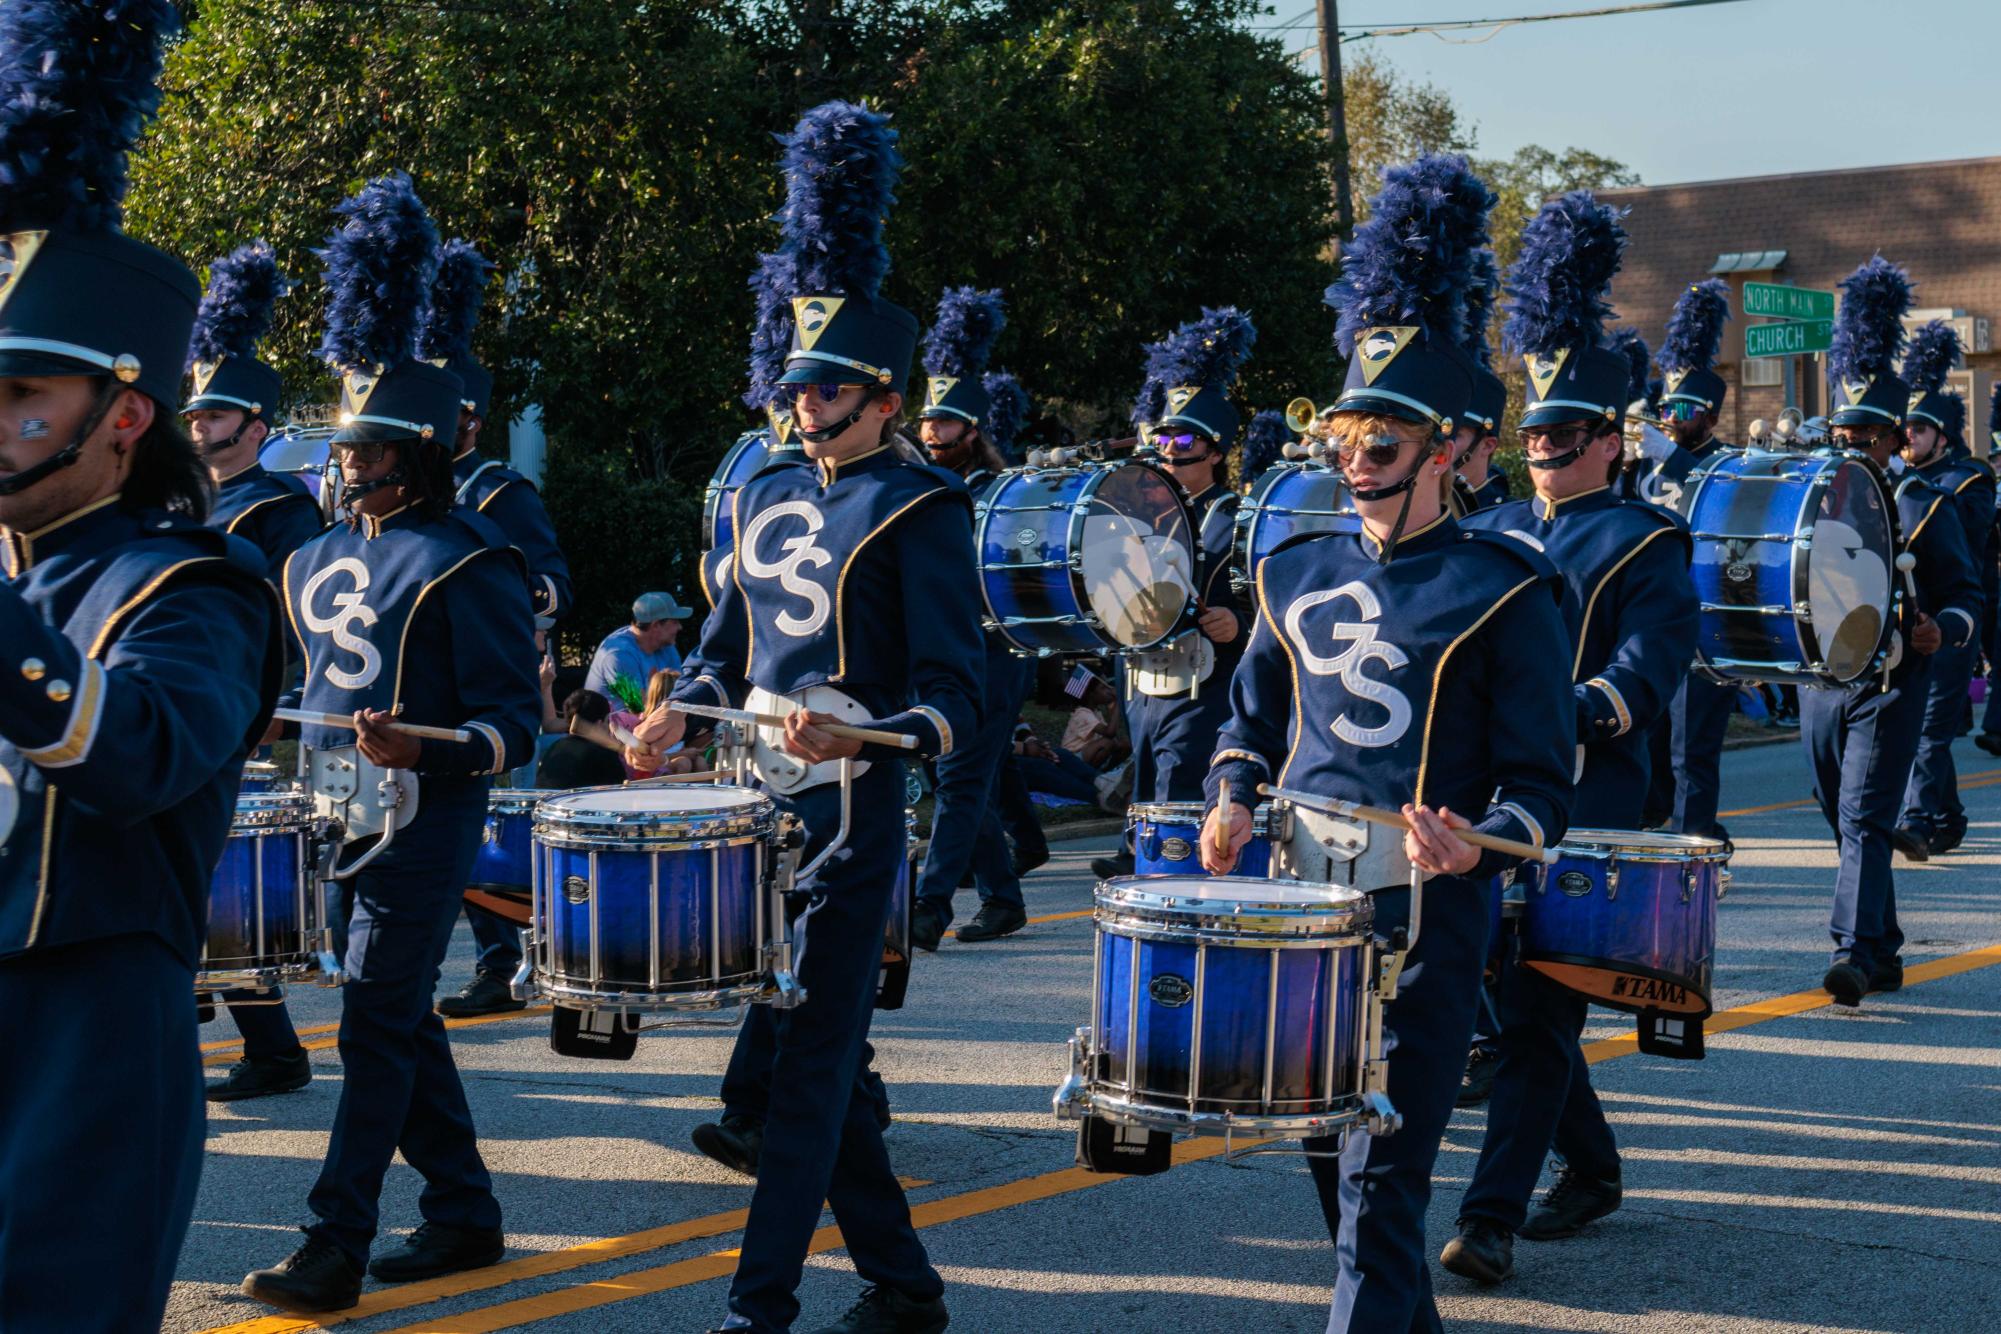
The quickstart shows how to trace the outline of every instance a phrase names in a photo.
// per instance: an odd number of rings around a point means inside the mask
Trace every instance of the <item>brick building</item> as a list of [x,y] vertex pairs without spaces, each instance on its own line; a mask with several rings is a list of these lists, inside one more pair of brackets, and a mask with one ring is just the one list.
[[1715,273],[1733,285],[1733,321],[1727,326],[1717,369],[1732,385],[1719,435],[1740,442],[1753,418],[1773,419],[1785,404],[1782,363],[1791,360],[1795,374],[1794,402],[1810,415],[1827,411],[1825,356],[1745,360],[1744,326],[1763,321],[1741,315],[1743,281],[1775,282],[1828,290],[1876,251],[1905,268],[1915,284],[1918,318],[1955,317],[1969,352],[1952,383],[1969,399],[1969,444],[1985,452],[1989,390],[2001,374],[2001,157],[1985,158],[1601,191],[1600,198],[1631,209],[1624,223],[1632,239],[1613,291],[1619,323],[1636,325],[1651,346],[1659,347],[1673,303],[1685,286]]

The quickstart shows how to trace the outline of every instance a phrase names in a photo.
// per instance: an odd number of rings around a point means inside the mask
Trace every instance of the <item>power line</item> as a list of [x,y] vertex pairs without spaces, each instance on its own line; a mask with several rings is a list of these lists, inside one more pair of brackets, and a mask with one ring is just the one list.
[[1611,16],[1739,2],[1743,0],[1650,0],[1652,2],[1555,13],[1476,20],[1458,20],[1398,25],[1393,27],[1342,30],[1340,38],[1343,43],[1368,39],[1429,33],[1441,37],[1447,31],[1493,29],[1484,36],[1473,40],[1484,42],[1508,27],[1551,21]]

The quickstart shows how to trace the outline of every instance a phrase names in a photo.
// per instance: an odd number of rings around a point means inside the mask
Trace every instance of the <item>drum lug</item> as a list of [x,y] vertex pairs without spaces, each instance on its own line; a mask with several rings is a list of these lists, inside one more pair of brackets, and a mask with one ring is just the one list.
[[510,983],[509,992],[516,1001],[531,1002],[538,998],[533,960],[537,943],[530,936],[523,939],[523,959]]
[[1694,896],[1695,868],[1691,865],[1683,868],[1681,875],[1681,902],[1686,903],[1690,902]]
[[1810,623],[1812,619],[1810,604],[1805,601],[1801,601],[1794,604],[1793,613],[1797,620]]
[[1395,1134],[1401,1128],[1403,1119],[1384,1092],[1373,1089],[1362,1094],[1361,1126],[1372,1136],[1379,1137]]
[[1616,900],[1618,891],[1619,873],[1619,865],[1616,855],[1608,861],[1605,881],[1606,885],[1606,896],[1608,901]]
[[1058,1120],[1080,1120],[1090,1112],[1090,1096],[1086,1074],[1090,1031],[1088,1027],[1079,1027],[1069,1041],[1071,1071],[1059,1086],[1053,1097],[1053,1111]]
[[774,994],[770,1002],[774,1009],[784,1009],[795,1008],[807,999],[806,989],[797,980],[789,968],[789,942],[784,945],[771,947],[774,958],[781,952],[785,956],[785,967],[773,966],[770,971],[771,985]]

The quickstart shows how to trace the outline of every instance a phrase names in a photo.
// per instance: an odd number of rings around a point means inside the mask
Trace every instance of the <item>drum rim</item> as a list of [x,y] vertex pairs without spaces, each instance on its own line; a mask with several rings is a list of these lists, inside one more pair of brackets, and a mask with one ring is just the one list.
[[[743,432],[726,452],[707,484],[704,497],[703,527],[704,545],[702,555],[707,556],[717,549],[715,522],[719,512],[718,499],[726,492],[723,479],[752,442],[762,438],[762,433],[757,430]],[[728,490],[733,492],[742,488],[749,479]]]
[[311,794],[296,790],[263,790],[259,791],[239,791],[232,816],[231,827],[232,836],[238,829],[285,832],[303,832],[310,828],[314,818],[315,808]]
[[626,785],[612,785],[555,791],[535,804],[537,827],[545,822],[561,827],[621,829],[648,822],[669,821],[709,821],[719,823],[760,816],[776,817],[776,804],[768,794],[732,784],[703,784],[649,789],[665,796],[681,790],[726,791],[742,800],[731,806],[687,811],[660,809],[613,812],[593,812],[565,804],[576,799],[598,794],[630,792]]
[[1560,857],[1566,854],[1589,857],[1617,856],[1620,861],[1654,861],[1677,864],[1727,860],[1729,849],[1724,840],[1707,836],[1655,831],[1636,831],[1589,828],[1574,828],[1552,848]]
[[[1340,885],[1259,877],[1212,877],[1177,874],[1123,877],[1100,881],[1094,889],[1095,918],[1100,930],[1110,929],[1115,935],[1166,930],[1170,937],[1241,940],[1253,944],[1303,939],[1315,944],[1335,945],[1345,938],[1365,940],[1373,923],[1373,902],[1367,895]],[[1276,903],[1244,895],[1236,899],[1185,900],[1164,891],[1162,882],[1213,881],[1233,891],[1262,884],[1307,886],[1353,897],[1334,903]]]
[[534,808],[541,800],[551,797],[562,796],[579,789],[508,788],[491,790],[489,794],[489,814],[517,814],[532,813]]

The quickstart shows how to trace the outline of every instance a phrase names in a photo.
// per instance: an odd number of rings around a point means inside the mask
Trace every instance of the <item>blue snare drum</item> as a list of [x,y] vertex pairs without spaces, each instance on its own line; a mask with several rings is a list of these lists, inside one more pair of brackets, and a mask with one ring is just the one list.
[[1012,469],[1000,475],[977,505],[976,538],[985,607],[1002,634],[1020,651],[1044,656],[1152,648],[1176,628],[1192,604],[1196,565],[1193,522],[1179,487],[1152,463],[1127,461],[1078,467]]
[[311,798],[302,792],[242,792],[237,798],[231,832],[211,882],[207,940],[195,980],[195,990],[266,989],[309,976],[319,969],[325,923],[323,898],[310,869],[309,848],[314,817]]
[[764,998],[775,921],[770,897],[777,816],[770,798],[742,787],[662,786],[579,790],[546,797],[535,806],[533,818],[532,988],[568,1009],[715,1010]]
[[1376,1003],[1364,983],[1371,969],[1373,904],[1362,894],[1336,886],[1258,879],[1172,876],[1112,879],[1097,886],[1097,934],[1092,1021],[1073,1044],[1073,1075],[1056,1098],[1059,1116],[1089,1116],[1171,1132],[1322,1135],[1337,1133],[1365,1118],[1364,1086]]
[[1360,520],[1353,507],[1346,483],[1339,470],[1322,463],[1300,461],[1274,465],[1257,480],[1238,511],[1235,534],[1236,571],[1247,585],[1255,581],[1257,565],[1288,539],[1307,534],[1360,531]]
[[266,761],[251,760],[246,762],[242,772],[239,788],[239,793],[267,792],[277,788],[281,782],[281,772],[276,764]]
[[1701,603],[1697,648],[1698,664],[1720,678],[1782,682],[1808,686],[1844,685],[1883,668],[1900,604],[1895,571],[1896,531],[1894,504],[1880,472],[1858,455],[1830,452],[1807,454],[1729,451],[1692,473],[1683,492],[1683,508],[1695,542],[1690,574]]
[[557,790],[529,789],[493,789],[489,796],[489,811],[471,877],[471,887],[485,891],[528,894],[532,881],[533,847],[533,816],[536,805],[543,799],[563,794]]
[[[1198,842],[1205,808],[1200,802],[1137,803],[1129,807],[1128,828],[1134,850],[1136,874],[1142,876],[1171,875],[1207,876],[1200,863]],[[1271,874],[1270,808],[1262,805],[1252,812],[1252,837],[1242,850],[1232,877],[1266,878]]]
[[1520,961],[1597,1004],[1628,1011],[1700,1019],[1710,1015],[1717,901],[1722,887],[1727,851],[1721,840],[1684,835],[1573,828],[1558,846],[1556,862],[1532,867],[1520,924]]

